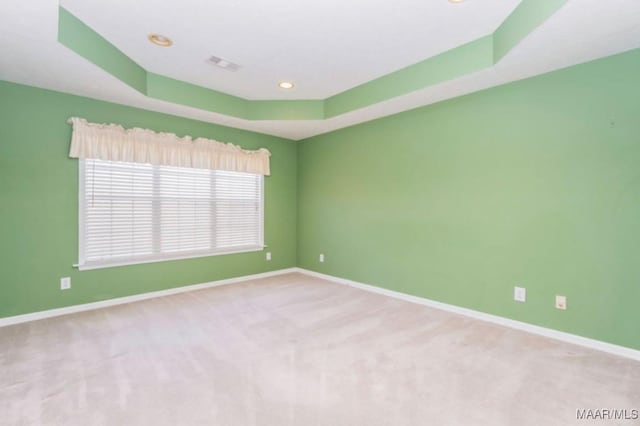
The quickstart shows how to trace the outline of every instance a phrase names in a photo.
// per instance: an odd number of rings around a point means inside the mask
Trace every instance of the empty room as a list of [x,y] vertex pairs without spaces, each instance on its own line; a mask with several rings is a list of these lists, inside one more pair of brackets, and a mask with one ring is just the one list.
[[300,0],[137,0],[2,0],[0,14],[0,425],[443,426],[640,425],[640,2],[633,0]]

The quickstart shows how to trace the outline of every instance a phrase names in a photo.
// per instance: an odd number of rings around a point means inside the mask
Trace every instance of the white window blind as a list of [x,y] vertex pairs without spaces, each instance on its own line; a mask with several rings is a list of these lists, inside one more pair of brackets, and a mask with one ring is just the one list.
[[82,159],[80,163],[80,269],[237,252],[263,249],[263,176],[258,174],[91,159]]

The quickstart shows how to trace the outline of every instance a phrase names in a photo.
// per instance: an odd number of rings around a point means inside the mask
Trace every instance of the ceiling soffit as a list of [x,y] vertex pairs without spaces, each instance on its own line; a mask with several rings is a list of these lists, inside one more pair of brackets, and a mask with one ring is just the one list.
[[147,71],[79,19],[62,7],[59,8],[58,29],[58,41],[65,46],[112,75],[135,90],[148,97],[244,120],[323,120],[333,118],[453,79],[491,67],[496,64],[515,46],[561,7],[568,0],[523,0],[498,28],[491,34],[322,100],[249,100]]

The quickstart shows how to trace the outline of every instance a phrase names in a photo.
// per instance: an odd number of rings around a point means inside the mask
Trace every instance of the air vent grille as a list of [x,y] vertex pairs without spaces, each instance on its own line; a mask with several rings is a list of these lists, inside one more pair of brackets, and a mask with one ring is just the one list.
[[208,60],[208,62],[221,68],[226,69],[224,70],[234,71],[234,72],[241,68],[241,66],[226,59],[215,56],[211,56]]

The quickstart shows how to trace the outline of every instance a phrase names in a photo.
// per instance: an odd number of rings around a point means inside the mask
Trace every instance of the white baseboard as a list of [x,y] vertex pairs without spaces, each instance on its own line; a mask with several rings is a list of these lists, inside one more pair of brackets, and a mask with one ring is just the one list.
[[0,318],[0,327],[32,321],[64,315],[107,307],[164,296],[220,286],[257,279],[266,278],[288,273],[298,272],[298,268],[289,268],[269,272],[226,279],[204,283],[173,288],[111,299],[95,302],[42,311],[9,317]]
[[294,267],[252,275],[237,277],[204,283],[179,287],[146,293],[60,308],[3,318],[0,318],[0,327],[48,318],[144,300],[202,289],[210,288],[296,272],[383,295],[481,320],[577,345],[640,361],[640,351],[633,349],[564,332],[534,325],[465,308],[374,286],[301,268]]
[[534,325],[461,307],[386,289],[304,269],[299,267],[292,269],[303,274],[350,286],[371,292],[438,309],[493,323],[515,329],[547,337],[569,343],[640,361],[640,350],[625,347],[560,331]]

